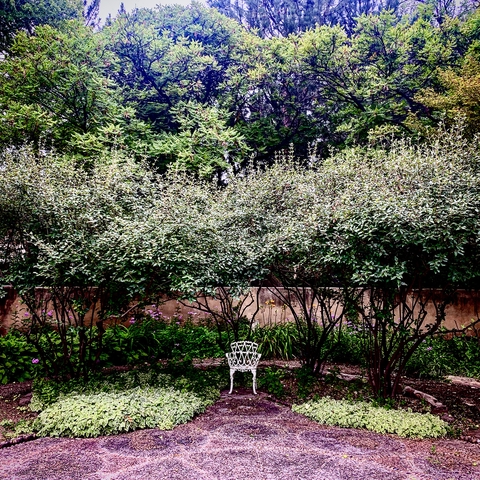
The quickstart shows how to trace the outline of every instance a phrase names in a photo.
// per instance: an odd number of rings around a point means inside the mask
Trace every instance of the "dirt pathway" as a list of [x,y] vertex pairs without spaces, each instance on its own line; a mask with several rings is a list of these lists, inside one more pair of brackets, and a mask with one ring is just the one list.
[[261,394],[255,397],[247,391],[240,391],[235,395],[223,394],[219,401],[191,423],[180,426],[171,431],[145,430],[117,436],[92,439],[40,439],[0,450],[0,479],[11,480],[118,480],[157,479],[180,480],[348,480],[401,480],[480,480],[480,445],[469,444],[458,440],[418,441],[407,440],[356,430],[324,427],[290,411],[287,407],[274,403]]

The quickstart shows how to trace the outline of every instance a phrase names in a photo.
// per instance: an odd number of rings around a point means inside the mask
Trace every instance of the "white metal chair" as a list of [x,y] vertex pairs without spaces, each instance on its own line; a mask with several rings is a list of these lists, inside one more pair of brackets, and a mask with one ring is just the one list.
[[241,341],[239,342],[233,342],[231,345],[232,352],[226,353],[226,355],[230,369],[230,379],[231,381],[229,394],[231,394],[233,390],[233,379],[235,371],[251,371],[253,378],[253,391],[256,396],[256,371],[261,355],[260,353],[257,353],[258,345],[257,343],[248,341]]

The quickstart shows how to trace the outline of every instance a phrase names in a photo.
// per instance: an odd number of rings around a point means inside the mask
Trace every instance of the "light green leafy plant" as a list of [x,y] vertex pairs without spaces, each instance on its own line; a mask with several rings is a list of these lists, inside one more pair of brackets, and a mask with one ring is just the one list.
[[351,428],[363,428],[380,433],[393,433],[403,437],[421,438],[434,437],[441,437],[447,435],[447,424],[439,418],[431,414],[423,414],[400,410],[389,410],[379,407],[375,407],[365,402],[352,403],[347,401],[339,401],[326,397],[316,401],[307,402],[301,405],[292,406],[293,411],[304,415],[322,424]]
[[145,371],[134,370],[119,373],[106,377],[100,374],[93,377],[86,381],[79,379],[72,379],[68,381],[59,383],[51,380],[38,380],[34,383],[33,394],[30,406],[31,411],[39,412],[58,401],[64,398],[81,395],[86,396],[104,393],[120,394],[137,388],[144,389],[152,388],[159,389],[173,389],[180,392],[190,392],[210,403],[214,402],[219,397],[219,385],[221,381],[213,373],[208,381],[208,374],[195,374],[195,381],[183,375],[174,376],[153,370]]
[[183,392],[170,388],[137,387],[123,392],[100,393],[87,395],[70,395],[63,397],[58,401],[41,412],[35,423],[39,436],[46,436],[93,437],[131,431],[143,428],[158,428],[166,430],[192,419],[194,415],[203,411],[211,403],[190,392]]

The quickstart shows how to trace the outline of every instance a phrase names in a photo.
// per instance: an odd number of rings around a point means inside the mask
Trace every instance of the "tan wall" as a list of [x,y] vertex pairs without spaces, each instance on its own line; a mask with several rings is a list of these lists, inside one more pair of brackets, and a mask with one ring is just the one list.
[[[447,315],[445,326],[448,329],[469,325],[472,319],[478,319],[480,315],[480,292],[458,291],[456,301],[448,306],[446,311]],[[292,315],[273,294],[266,288],[261,288],[258,296],[260,307],[255,320],[260,326],[292,320]],[[3,287],[6,292],[6,296],[0,300],[0,334],[4,334],[17,320],[22,318],[26,311],[26,307],[21,300],[10,287]],[[189,316],[189,312],[194,312],[193,318],[201,320],[207,315],[199,311],[192,305],[183,305],[175,300],[165,300],[158,308],[164,317],[169,318],[176,314],[182,316],[183,321]],[[246,310],[246,315],[250,318],[256,309],[256,303]],[[120,320],[127,325],[132,314],[127,313]],[[430,319],[434,318],[434,308],[432,304],[428,309]],[[256,287],[251,289],[255,296],[257,292]],[[212,305],[218,307],[218,302],[212,301]],[[442,295],[440,290],[437,295]],[[147,311],[153,307],[147,307]]]

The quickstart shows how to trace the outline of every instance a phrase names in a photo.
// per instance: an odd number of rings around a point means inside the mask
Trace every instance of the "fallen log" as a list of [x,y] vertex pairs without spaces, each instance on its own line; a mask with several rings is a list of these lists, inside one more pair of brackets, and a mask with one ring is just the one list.
[[422,399],[433,407],[432,413],[439,413],[447,411],[447,407],[436,399],[436,398],[430,395],[415,389],[409,386],[405,386],[403,389],[403,394],[413,396]]
[[480,389],[480,382],[472,378],[458,376],[454,376],[450,375],[446,377],[452,384],[455,384],[472,388]]

